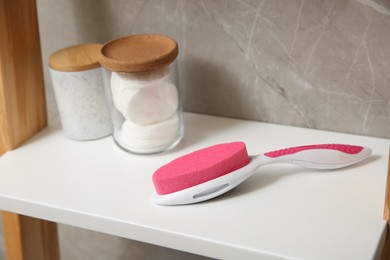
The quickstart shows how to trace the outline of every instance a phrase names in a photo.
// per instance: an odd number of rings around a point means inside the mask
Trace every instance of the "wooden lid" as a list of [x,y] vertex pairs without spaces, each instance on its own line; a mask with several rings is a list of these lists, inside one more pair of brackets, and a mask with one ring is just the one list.
[[102,44],[85,44],[72,46],[59,50],[52,54],[49,58],[49,66],[55,70],[71,72],[88,70],[91,69],[98,68],[100,65],[98,57]]
[[103,46],[99,55],[99,60],[102,66],[110,70],[120,72],[139,72],[153,70],[168,65],[174,61],[178,54],[178,46],[175,40],[167,36],[155,34],[144,34],[140,35],[131,35],[110,41]]

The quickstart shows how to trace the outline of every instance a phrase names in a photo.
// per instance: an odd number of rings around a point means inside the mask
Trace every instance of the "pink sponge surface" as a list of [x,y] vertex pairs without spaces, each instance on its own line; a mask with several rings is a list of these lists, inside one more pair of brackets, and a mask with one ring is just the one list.
[[231,142],[212,146],[190,153],[178,158],[159,168],[153,175],[153,182],[157,193],[161,195],[168,194],[182,190],[208,181],[219,177],[243,167],[249,163],[250,159],[247,152],[245,144],[242,142]]

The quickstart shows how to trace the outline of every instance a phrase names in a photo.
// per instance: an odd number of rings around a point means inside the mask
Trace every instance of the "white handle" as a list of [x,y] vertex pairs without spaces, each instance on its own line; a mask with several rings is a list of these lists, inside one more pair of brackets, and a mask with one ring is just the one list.
[[359,146],[340,144],[318,144],[316,145],[298,146],[269,152],[261,155],[255,159],[258,160],[259,166],[272,163],[292,163],[310,168],[321,169],[335,169],[345,167],[361,161],[371,155],[371,148]]

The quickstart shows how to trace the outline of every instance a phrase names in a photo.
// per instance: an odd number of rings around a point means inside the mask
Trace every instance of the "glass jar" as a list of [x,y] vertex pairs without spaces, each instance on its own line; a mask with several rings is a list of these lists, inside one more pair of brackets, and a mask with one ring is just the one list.
[[110,41],[102,47],[100,55],[100,63],[102,64],[105,89],[111,113],[111,117],[114,128],[113,138],[119,146],[129,152],[143,154],[156,153],[168,150],[178,144],[183,137],[184,131],[181,102],[179,90],[177,57],[178,53],[178,45],[174,40],[166,36],[151,34],[132,35]]

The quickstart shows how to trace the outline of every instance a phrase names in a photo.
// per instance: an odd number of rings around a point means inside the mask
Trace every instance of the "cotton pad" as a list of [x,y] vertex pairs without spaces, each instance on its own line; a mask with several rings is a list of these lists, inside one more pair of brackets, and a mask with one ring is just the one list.
[[124,82],[119,79],[118,73],[112,73],[110,86],[111,86],[111,93],[113,102],[117,110],[123,114],[125,109],[133,96],[137,93],[138,89],[125,84],[124,83]]
[[125,118],[134,123],[141,125],[148,125],[165,120],[170,117],[174,114],[178,106],[178,94],[175,86],[168,82],[161,82],[160,84],[141,89],[136,92],[131,98],[127,104],[124,114]]
[[179,101],[177,89],[174,85],[163,79],[148,81],[138,82],[134,80],[126,79],[126,76],[116,73],[112,73],[111,80],[111,86],[113,101],[116,107],[123,115],[125,119],[133,123],[141,125],[146,125],[151,124],[165,120],[170,117],[175,113],[178,107]]
[[147,86],[148,84],[152,84],[156,81],[158,81],[165,80],[169,75],[170,71],[170,67],[169,66],[165,66],[161,68],[151,71],[140,72],[134,73],[116,73],[119,80],[121,80],[127,84],[142,85]]
[[127,149],[131,149],[132,151],[141,153],[146,152],[154,152],[171,143],[176,139],[179,133],[179,118],[175,113],[172,117],[166,120],[153,124],[141,126],[133,123],[129,121],[124,121],[121,128],[115,134],[115,138],[123,144]]

